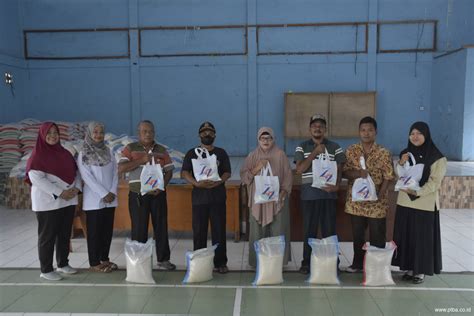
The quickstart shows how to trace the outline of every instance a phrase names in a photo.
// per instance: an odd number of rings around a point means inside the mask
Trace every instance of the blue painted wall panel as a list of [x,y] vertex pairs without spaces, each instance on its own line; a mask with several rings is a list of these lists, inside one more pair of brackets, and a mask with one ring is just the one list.
[[[25,78],[24,61],[21,59],[23,54],[21,35],[21,30],[19,20],[18,1],[0,1],[0,124],[3,123],[18,121],[22,118],[22,99],[25,92],[24,87]],[[4,84],[4,72],[12,73],[14,81],[13,87]]]
[[20,11],[23,17],[25,29],[66,29],[113,28],[128,27],[128,18],[129,0],[18,0],[21,7]]
[[198,29],[176,30],[145,30],[141,32],[141,49],[142,55],[164,55],[203,54],[219,54],[232,53],[245,54],[246,47],[245,28],[230,28],[226,29]]
[[466,62],[465,91],[464,114],[463,144],[463,148],[462,157],[463,160],[474,160],[474,48],[469,48],[467,51]]
[[434,141],[438,144],[440,150],[450,159],[462,160],[463,132],[463,123],[465,91],[466,65],[466,50],[439,58],[434,60],[433,67],[432,98],[431,124],[433,132]]
[[[269,125],[275,128],[279,142],[283,147],[283,92],[288,91],[358,91],[377,90],[377,118],[380,123],[379,141],[396,153],[406,145],[408,126],[416,120],[425,120],[441,126],[441,120],[434,110],[448,102],[453,104],[450,116],[461,119],[462,104],[449,86],[455,86],[441,78],[453,67],[431,59],[432,54],[375,54],[373,49],[370,54],[305,56],[255,56],[257,41],[253,28],[249,29],[249,56],[224,57],[138,58],[137,42],[131,42],[132,55],[130,60],[48,61],[8,62],[1,55],[22,56],[21,29],[99,28],[107,27],[227,25],[263,23],[308,23],[420,19],[438,19],[438,50],[445,51],[472,42],[472,14],[474,2],[462,0],[313,0],[238,0],[234,1],[200,0],[173,1],[169,0],[18,0],[14,6],[10,1],[0,1],[0,13],[19,27],[8,32],[8,41],[0,37],[0,72],[4,63],[17,70],[17,97],[10,97],[4,85],[0,85],[0,102],[9,106],[2,109],[0,121],[4,121],[6,113],[11,118],[36,117],[40,119],[78,120],[95,119],[107,121],[110,130],[116,133],[133,133],[137,118],[149,118],[157,123],[158,139],[182,151],[198,142],[196,129],[201,121],[208,119],[215,122],[218,130],[218,143],[234,155],[244,155],[254,147],[254,135],[258,126]],[[270,37],[258,38],[260,46],[273,51],[355,47],[349,31],[341,33],[333,29],[315,41],[308,40],[312,36],[305,31],[289,36],[285,30],[273,29]],[[243,47],[241,38],[225,32],[208,37],[190,40],[179,35],[169,37],[164,51],[181,52],[198,52],[211,47],[224,52]],[[403,32],[385,33],[382,43],[399,48],[411,46],[414,42]],[[53,53],[67,56],[69,47],[83,47],[87,42],[78,37],[67,46]],[[373,26],[369,38],[369,47],[377,47]],[[287,152],[292,153],[298,141],[289,141],[286,145]],[[39,44],[36,48],[49,52],[54,46]],[[106,38],[102,44],[113,48],[114,39]],[[162,46],[150,46],[144,49],[161,52]],[[447,119],[445,129],[459,123]],[[420,46],[429,45],[427,32]],[[344,146],[356,140],[337,140]],[[446,147],[447,152],[460,153],[459,149]],[[462,83],[459,74],[453,74],[456,83]],[[136,31],[132,31],[132,41],[136,39]],[[365,37],[359,36],[359,48]],[[357,74],[353,73],[357,58]],[[442,90],[450,90],[444,96]]]
[[43,120],[81,121],[90,120],[99,120],[106,123],[107,130],[119,134],[129,132],[130,108],[130,90],[129,67],[93,68],[82,67],[78,68],[72,68],[29,69],[28,78],[28,92],[25,104],[30,105],[23,115]]
[[306,0],[257,0],[257,21],[259,24],[272,23],[311,23],[334,22],[363,21],[367,21],[368,15],[367,0],[314,0],[310,1]]
[[179,150],[184,151],[198,144],[198,129],[200,124],[206,120],[210,121],[215,125],[217,132],[216,144],[223,147],[232,155],[247,155],[246,134],[247,110],[246,65],[229,65],[215,66],[204,66],[146,67],[141,69],[140,77],[141,91],[141,119],[151,119],[155,124],[159,141]]
[[18,19],[19,15],[18,8],[18,1],[0,1],[0,55],[4,55],[13,57],[18,58],[22,56],[21,31]]
[[259,28],[258,37],[259,35],[259,53],[275,53],[286,52],[290,53],[309,52],[361,52],[365,51],[365,45],[366,41],[365,32],[365,26],[334,26],[330,27],[305,27]]
[[[427,62],[417,64],[417,73],[415,78],[415,63],[386,62],[388,63],[378,63],[377,68],[377,119],[380,126],[378,133],[378,141],[388,147],[395,155],[407,146],[409,127],[416,121],[422,121],[429,122],[430,116],[431,84],[431,63]],[[420,107],[425,108],[420,111]]]
[[247,11],[247,0],[197,0],[182,0],[178,1],[170,0],[142,0],[138,2],[139,8],[139,27],[154,26],[195,26],[218,25],[240,25],[246,23]]
[[28,57],[60,57],[64,58],[81,57],[128,56],[128,31],[104,31],[100,32],[65,32],[43,33],[28,33]]
[[[418,49],[434,49],[434,43],[433,36],[435,27],[434,23],[421,23],[419,24],[385,24],[380,26],[380,30],[379,39],[380,39],[379,46],[381,50],[395,50]],[[393,41],[396,37],[397,41]]]

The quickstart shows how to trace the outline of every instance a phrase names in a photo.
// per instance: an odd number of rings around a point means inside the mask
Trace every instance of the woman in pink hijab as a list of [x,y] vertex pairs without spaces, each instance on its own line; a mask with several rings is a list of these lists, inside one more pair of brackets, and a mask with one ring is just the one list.
[[[258,132],[257,138],[258,142],[258,147],[248,155],[240,172],[242,182],[247,185],[248,198],[248,205],[250,209],[250,213],[249,220],[250,224],[249,233],[249,266],[256,267],[256,255],[253,245],[255,241],[263,238],[284,235],[286,242],[284,260],[284,266],[291,259],[290,246],[289,196],[292,186],[292,173],[289,161],[286,155],[275,143],[275,139],[273,129],[266,127],[262,127]],[[254,200],[255,188],[254,177],[260,174],[261,169],[264,168],[268,163],[271,167],[273,175],[278,177],[280,188],[278,202],[270,202],[262,204],[255,204]]]

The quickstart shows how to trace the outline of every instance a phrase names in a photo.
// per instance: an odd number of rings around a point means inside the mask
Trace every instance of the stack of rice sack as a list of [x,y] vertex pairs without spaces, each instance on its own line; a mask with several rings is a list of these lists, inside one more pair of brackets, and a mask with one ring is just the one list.
[[[23,209],[31,207],[30,194],[30,188],[24,181],[26,169],[26,164],[36,143],[38,132],[41,122],[35,120],[30,119],[20,122],[17,127],[17,156],[13,164],[6,170],[5,193],[5,203],[9,208],[16,209]],[[61,140],[61,144],[76,158],[82,146],[86,128],[89,122],[72,123],[68,122],[56,122],[60,130]],[[105,138],[106,143],[112,150],[117,163],[120,160],[122,151],[129,143],[137,141],[136,137],[125,135],[117,136],[111,133],[106,133]],[[165,145],[161,144],[162,146],[166,147],[175,166],[173,178],[179,179],[183,160],[184,154]],[[0,181],[0,191],[2,189]]]
[[41,122],[37,120],[31,119],[27,119],[20,122],[21,126],[20,142],[21,146],[22,154],[24,155],[30,153],[33,149],[36,143],[37,138]]
[[21,158],[22,153],[20,147],[20,142],[19,138],[21,130],[21,126],[18,124],[6,124],[4,125],[0,125],[0,204],[5,204],[6,194],[6,190],[8,175],[9,171],[16,165]]
[[5,125],[0,125],[0,172],[2,173],[9,172],[13,166],[15,166],[21,158],[20,141],[19,139],[21,130],[21,124],[7,124]]

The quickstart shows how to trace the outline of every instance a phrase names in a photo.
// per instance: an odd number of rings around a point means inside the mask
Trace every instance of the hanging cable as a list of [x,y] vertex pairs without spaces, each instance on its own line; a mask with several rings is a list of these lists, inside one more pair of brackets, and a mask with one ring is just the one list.
[[354,70],[354,74],[358,75],[357,74],[357,70],[358,52],[358,24],[356,24],[355,43],[355,55]]

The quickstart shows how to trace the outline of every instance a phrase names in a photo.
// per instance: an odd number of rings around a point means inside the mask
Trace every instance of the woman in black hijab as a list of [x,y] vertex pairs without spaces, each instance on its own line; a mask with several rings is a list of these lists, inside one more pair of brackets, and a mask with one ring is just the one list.
[[424,122],[415,122],[410,129],[408,145],[400,154],[399,164],[402,165],[409,160],[409,153],[413,154],[417,164],[423,164],[423,174],[419,183],[420,189],[416,191],[412,190],[401,190],[398,196],[393,238],[398,247],[396,255],[392,260],[392,264],[405,271],[403,279],[418,284],[423,283],[425,275],[439,274],[442,268],[439,211],[439,188],[446,172],[447,160],[433,143],[428,125]]

